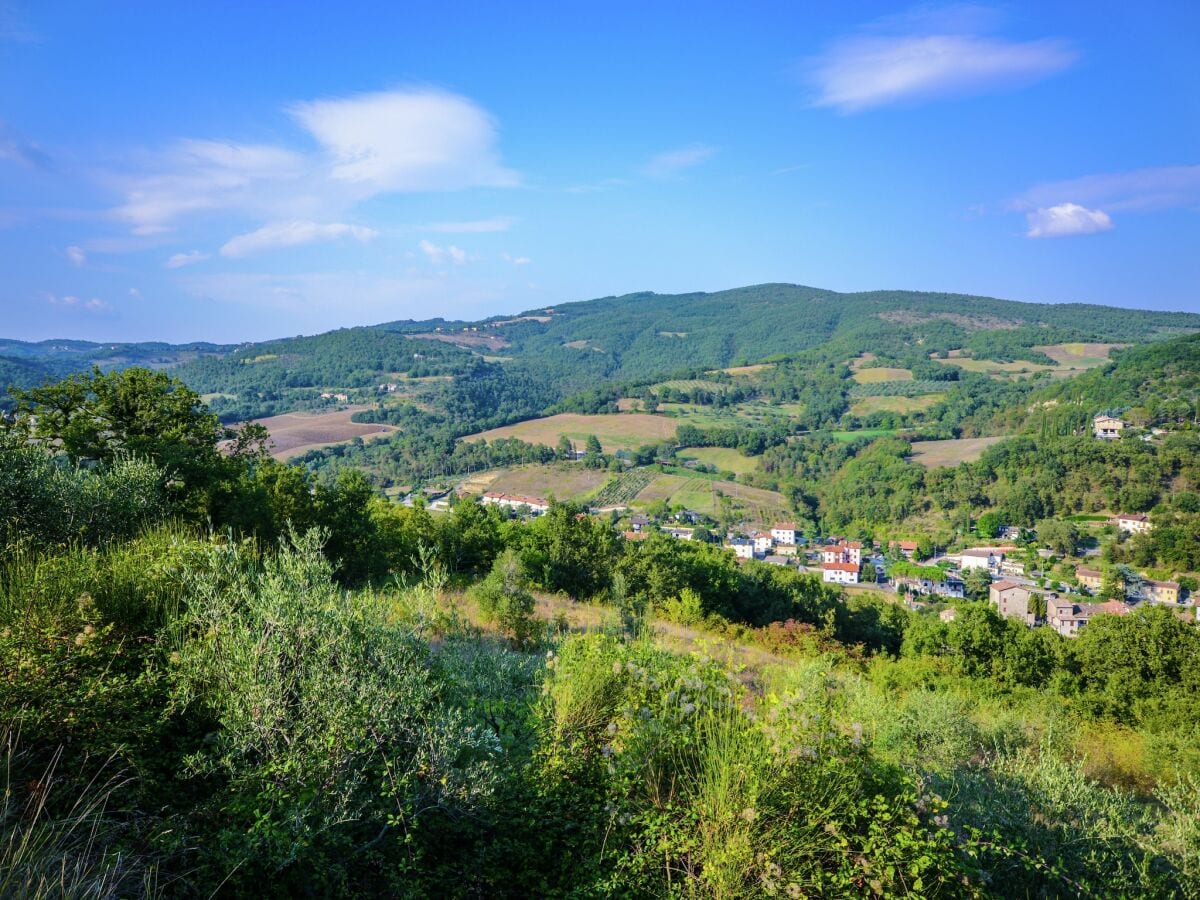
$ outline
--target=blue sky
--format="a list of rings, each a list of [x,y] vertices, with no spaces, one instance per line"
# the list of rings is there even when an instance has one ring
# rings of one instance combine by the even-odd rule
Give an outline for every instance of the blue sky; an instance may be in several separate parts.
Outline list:
[[[279,4],[6,3],[0,0],[0,337],[239,341],[405,318],[468,318],[638,290],[681,293],[781,280],[847,291],[889,288],[957,291],[1044,302],[1078,301],[1150,308],[1200,310],[1200,3],[1081,3],[970,5],[767,3],[321,4],[282,13]]]

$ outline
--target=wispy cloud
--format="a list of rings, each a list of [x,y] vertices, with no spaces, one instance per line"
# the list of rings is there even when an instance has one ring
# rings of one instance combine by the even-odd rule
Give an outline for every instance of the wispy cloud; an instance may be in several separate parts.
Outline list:
[[[1191,206],[1200,207],[1200,164],[1145,168],[1126,172],[1095,174],[1075,179],[1037,184],[1010,205],[1018,210],[1065,202],[1074,202],[1104,207],[1111,212],[1148,211]]]
[[[111,305],[99,298],[84,299],[74,295],[58,295],[44,291],[41,296],[44,302],[52,306],[74,309],[97,314],[111,312]]]
[[[343,223],[318,223],[310,221],[298,220],[271,224],[231,239],[220,248],[220,255],[231,258],[245,257],[267,251],[347,237],[363,242],[368,241],[378,236],[378,232],[371,228]]]
[[[1102,232],[1115,228],[1112,216],[1119,213],[1146,213],[1175,208],[1200,208],[1200,165],[1145,168],[1126,172],[1096,174],[1074,179],[1043,183],[1035,186],[1007,204],[1007,211],[1025,213],[1028,222],[1027,236],[1033,238],[1054,237]]]
[[[1049,238],[1091,234],[1110,230],[1114,227],[1111,219],[1105,212],[1086,208],[1074,203],[1065,203],[1047,208],[1040,208],[1027,213],[1028,230],[1025,235],[1030,238]]]
[[[440,222],[423,226],[423,230],[439,233],[488,233],[508,231],[514,225],[514,219],[507,217],[494,217],[486,219],[465,221]]]
[[[64,252],[67,259],[73,266],[80,267],[84,266],[87,261],[87,256],[85,252],[81,247],[72,245],[67,247]]]
[[[519,183],[518,175],[500,163],[497,127],[493,117],[468,98],[432,89],[393,91],[293,104],[285,110],[318,145],[305,148],[195,138],[177,141],[164,152],[144,157],[136,174],[112,179],[126,199],[113,213],[138,236],[170,232],[185,218],[220,212],[233,212],[262,220],[308,219],[326,220],[340,216],[358,203],[383,193],[458,190],[474,187],[510,187]],[[6,145],[0,131],[0,156]]]
[[[32,168],[47,169],[51,168],[51,161],[49,155],[38,145],[4,122],[0,119],[0,160],[15,162]]]
[[[337,181],[368,186],[377,191],[414,191],[457,190],[474,186],[509,187],[518,183],[517,174],[501,165],[497,148],[497,126],[492,116],[468,98],[436,89],[393,91],[296,104],[290,110],[295,119],[318,140],[332,160],[331,177]]]
[[[135,235],[152,235],[169,231],[185,216],[218,210],[232,210],[261,214],[275,207],[306,170],[307,164],[302,155],[280,147],[206,140],[180,140],[165,153],[146,162],[151,172],[126,180],[126,201],[114,212],[128,223]]]
[[[654,156],[641,167],[641,173],[649,177],[662,178],[675,176],[710,159],[718,152],[718,148],[704,144],[693,144],[686,147],[660,153]]]
[[[198,250],[184,252],[180,252],[172,255],[164,262],[164,266],[169,269],[176,269],[184,267],[210,259],[210,255]]]
[[[522,256],[513,257],[506,253],[501,257],[512,265],[521,266],[532,264],[532,259],[528,257]]]
[[[1066,42],[1052,39],[1017,41],[979,34],[992,17],[975,7],[950,7],[941,15],[929,10],[879,21],[848,37],[836,41],[807,65],[807,77],[815,89],[814,105],[849,114],[897,102],[920,101],[1019,87],[1039,81],[1074,64],[1079,54]]]
[[[427,240],[420,240],[418,247],[431,263],[435,265],[443,265],[449,262],[459,266],[467,263],[468,257],[465,251],[455,245],[441,246],[437,245]]]

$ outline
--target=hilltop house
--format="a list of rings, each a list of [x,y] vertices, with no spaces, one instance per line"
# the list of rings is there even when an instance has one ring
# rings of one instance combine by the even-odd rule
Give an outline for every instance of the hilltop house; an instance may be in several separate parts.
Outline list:
[[[764,555],[772,549],[774,544],[773,536],[769,533],[763,532],[756,532],[751,536],[753,541],[755,554],[760,555]]]
[[[1119,615],[1127,615],[1131,611],[1129,605],[1117,600],[1112,600],[1099,604],[1077,604],[1059,597],[1055,594],[1049,594],[1046,599],[1047,613],[1046,611],[1047,624],[1065,637],[1074,637],[1095,616],[1104,614]]]
[[[1133,534],[1141,533],[1150,531],[1153,527],[1147,516],[1143,514],[1120,514],[1109,520],[1109,524],[1115,525],[1120,531]]]
[[[1015,618],[1030,626],[1036,624],[1036,616],[1032,610],[1030,602],[1033,594],[1027,587],[1013,582],[1005,581],[992,583],[989,588],[989,599],[997,608],[1001,615]]]
[[[796,524],[788,522],[780,522],[774,524],[771,529],[771,536],[775,542],[783,545],[794,546],[796,543]]]
[[[889,549],[899,552],[904,558],[911,561],[914,557],[918,549],[918,541],[901,540],[897,541],[894,540],[889,543]]]
[[[1097,439],[1106,440],[1119,439],[1123,430],[1127,427],[1126,423],[1119,418],[1103,414],[1097,414],[1093,420],[1093,427],[1094,435]]]
[[[827,583],[846,584],[859,584],[859,567],[857,563],[837,561],[822,562],[822,573],[823,581]]]
[[[540,515],[550,508],[548,502],[540,498],[522,495],[513,495],[497,492],[487,492],[482,495],[481,502],[486,505],[496,505],[511,509],[519,510],[523,507],[534,515]]]

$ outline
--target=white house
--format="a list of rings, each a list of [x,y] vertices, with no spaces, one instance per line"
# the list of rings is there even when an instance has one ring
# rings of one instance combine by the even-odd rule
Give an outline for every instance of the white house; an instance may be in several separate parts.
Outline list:
[[[1115,524],[1120,531],[1133,534],[1142,533],[1150,531],[1153,527],[1147,516],[1143,514],[1120,514],[1111,519],[1111,524]]]
[[[735,538],[729,540],[726,546],[734,552],[736,557],[744,559],[753,559],[754,555],[754,542],[748,539],[740,538]]]
[[[975,569],[993,570],[997,568],[1004,558],[1004,554],[1000,551],[987,548],[973,548],[961,551],[959,555],[959,565],[962,570]]]
[[[752,537],[755,554],[765,555],[773,548],[774,542],[773,536],[769,533],[763,532],[756,532]]]
[[[843,542],[833,545],[821,549],[822,563],[850,563],[856,567],[862,564],[862,544],[858,542]]]
[[[689,540],[693,539],[694,533],[694,528],[678,527],[665,527],[661,531],[674,539]]]
[[[827,583],[846,584],[859,584],[859,567],[856,563],[842,562],[823,562],[822,568],[823,581]]]
[[[793,546],[796,544],[796,527],[794,523],[786,522],[780,522],[773,525],[771,529],[771,536],[774,541],[782,545]]]

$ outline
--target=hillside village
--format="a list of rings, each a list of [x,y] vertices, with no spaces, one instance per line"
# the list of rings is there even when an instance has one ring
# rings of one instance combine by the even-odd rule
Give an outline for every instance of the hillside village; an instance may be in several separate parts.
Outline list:
[[[861,541],[807,532],[795,522],[779,521],[749,529],[733,528],[723,531],[710,516],[681,507],[656,517],[619,505],[588,508],[590,515],[607,519],[626,541],[643,541],[659,536],[676,540],[701,540],[720,544],[741,563],[757,562],[820,575],[823,583],[879,593],[915,611],[934,608],[943,622],[954,620],[956,601],[986,599],[1002,614],[1033,628],[1047,626],[1065,637],[1074,637],[1097,615],[1127,615],[1143,603],[1172,607],[1187,621],[1196,622],[1196,586],[1192,578],[1160,579],[1127,566],[1101,565],[1099,540],[1081,551],[1082,556],[1058,555],[1031,530],[997,522],[994,535],[1004,543],[935,548],[920,540]],[[516,518],[533,518],[548,512],[553,499],[485,490],[478,499],[483,505],[500,507]],[[1139,513],[1119,513],[1104,520],[1103,527],[1113,538],[1148,533],[1155,527],[1149,515]],[[1092,433],[1098,441],[1120,440],[1130,424],[1104,412],[1093,417]],[[446,509],[460,498],[447,493],[433,499],[432,509]],[[1156,440],[1164,432],[1158,429],[1140,433],[1143,440]],[[586,454],[573,450],[568,458],[581,463]]]

